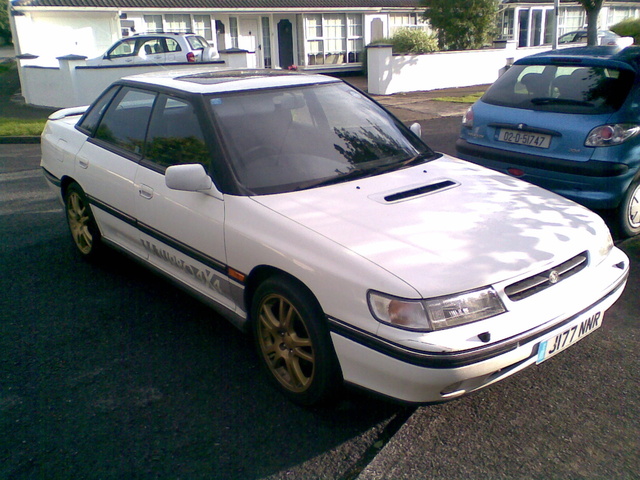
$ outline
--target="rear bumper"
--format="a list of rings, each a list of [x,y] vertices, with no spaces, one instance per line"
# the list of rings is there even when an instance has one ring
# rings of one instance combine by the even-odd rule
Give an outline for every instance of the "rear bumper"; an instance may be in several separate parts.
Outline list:
[[[510,168],[517,168],[525,173],[518,178],[545,188],[593,209],[609,209],[617,207],[636,173],[627,164],[592,160],[581,162],[570,161],[518,152],[510,152],[490,147],[473,144],[460,137],[456,143],[457,156],[465,160],[508,174]]]

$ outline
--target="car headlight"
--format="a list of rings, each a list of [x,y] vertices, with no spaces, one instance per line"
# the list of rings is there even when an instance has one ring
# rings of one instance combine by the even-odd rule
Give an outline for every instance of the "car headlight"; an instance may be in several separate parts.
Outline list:
[[[623,143],[629,139],[635,137],[640,131],[640,126],[636,124],[611,124],[596,127],[590,131],[585,142],[585,146],[593,147],[610,146],[618,145]]]
[[[368,301],[371,312],[378,321],[405,329],[424,331],[430,331],[448,328],[481,320],[497,315],[507,310],[493,288],[489,287],[482,289],[429,299],[415,300],[398,298],[372,291],[368,292]]]
[[[595,263],[597,265],[604,261],[614,247],[614,243],[611,234],[607,231],[606,235],[602,235],[600,245],[598,251],[599,256]]]

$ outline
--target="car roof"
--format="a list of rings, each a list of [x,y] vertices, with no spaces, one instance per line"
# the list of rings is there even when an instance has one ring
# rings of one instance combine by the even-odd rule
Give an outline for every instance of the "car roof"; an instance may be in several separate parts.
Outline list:
[[[522,58],[514,63],[516,65],[539,65],[570,64],[609,67],[638,71],[640,68],[640,46],[632,46],[622,49],[617,46],[586,46],[582,47],[566,48],[548,51]]]
[[[142,84],[173,89],[196,94],[221,93],[261,89],[331,83],[337,83],[342,81],[335,78],[318,74],[305,74],[283,70],[260,70],[254,69],[232,70],[213,70],[209,67],[194,67],[193,69],[176,71],[160,71],[131,76],[123,78],[121,82],[129,84]]]

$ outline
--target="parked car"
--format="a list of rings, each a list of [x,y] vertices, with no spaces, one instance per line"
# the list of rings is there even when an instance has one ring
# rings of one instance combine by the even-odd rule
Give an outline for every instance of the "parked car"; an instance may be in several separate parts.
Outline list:
[[[629,47],[621,51],[615,47],[580,47],[547,52],[527,57],[518,61],[488,89],[481,99],[470,108],[463,119],[460,137],[456,143],[457,154],[462,158],[518,177],[553,191],[593,209],[615,211],[620,236],[632,236],[640,233],[640,115],[637,98],[640,93],[638,66],[640,47]]]
[[[71,235],[80,254],[91,259],[107,244],[126,252],[208,302],[241,329],[253,332],[259,357],[272,381],[289,399],[305,405],[322,401],[344,382],[408,402],[437,402],[455,398],[493,383],[553,356],[601,326],[605,310],[621,295],[628,276],[629,260],[613,243],[603,220],[583,207],[530,184],[433,151],[420,140],[418,124],[409,129],[364,94],[333,77],[260,70],[181,73],[164,72],[123,79],[106,90],[90,107],[63,110],[51,116],[42,135],[42,165],[47,180],[64,205]]]
[[[136,64],[189,63],[212,61],[217,55],[217,51],[201,36],[193,34],[173,33],[158,33],[152,34],[136,35],[119,40],[102,56],[87,60],[87,65],[100,66]]]
[[[558,44],[561,45],[581,43],[586,44],[588,40],[587,35],[587,30],[583,29],[566,33],[558,38]],[[621,46],[619,42],[626,42],[626,40],[620,40],[628,37],[622,37],[610,30],[599,30],[597,33],[598,45]],[[629,46],[629,44],[623,46]]]

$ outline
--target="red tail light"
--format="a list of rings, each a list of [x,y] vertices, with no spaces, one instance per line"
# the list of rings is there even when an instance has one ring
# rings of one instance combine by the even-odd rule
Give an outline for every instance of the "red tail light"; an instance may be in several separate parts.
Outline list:
[[[191,63],[195,63],[196,62],[196,58],[193,52],[188,52],[187,55],[187,62]]]

